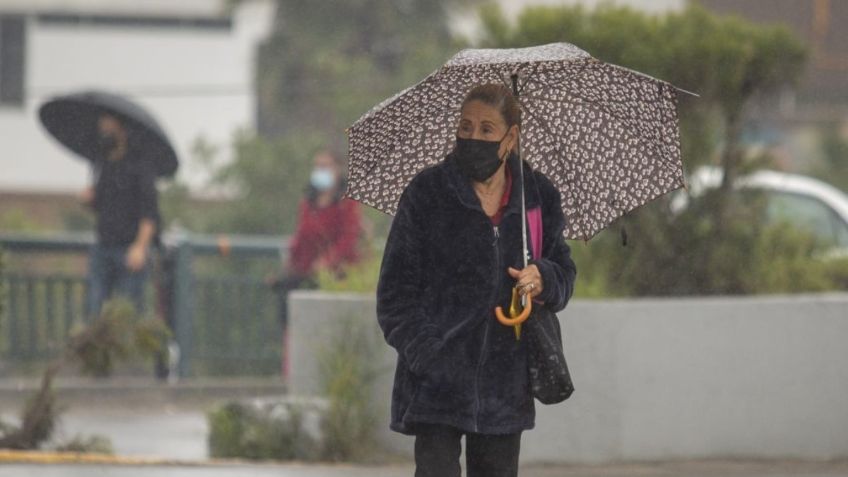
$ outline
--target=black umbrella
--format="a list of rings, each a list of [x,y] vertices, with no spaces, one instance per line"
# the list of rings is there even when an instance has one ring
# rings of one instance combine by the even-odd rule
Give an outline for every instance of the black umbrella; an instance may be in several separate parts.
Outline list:
[[[99,91],[87,91],[55,97],[43,104],[39,111],[40,120],[47,130],[62,144],[81,156],[92,161],[97,160],[98,121],[101,116],[108,114],[120,119],[128,133],[131,150],[144,160],[151,161],[155,174],[160,177],[173,175],[178,167],[178,161],[175,151],[162,128],[154,118],[142,107],[120,95]]]

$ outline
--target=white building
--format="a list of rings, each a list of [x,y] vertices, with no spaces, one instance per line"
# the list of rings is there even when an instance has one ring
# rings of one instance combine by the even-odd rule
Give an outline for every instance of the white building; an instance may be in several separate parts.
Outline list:
[[[38,107],[51,96],[84,89],[102,89],[122,93],[149,109],[168,133],[182,161],[178,176],[197,190],[206,182],[205,170],[190,160],[192,146],[200,137],[220,149],[225,160],[235,130],[255,128],[255,99],[253,81],[256,44],[269,32],[273,18],[273,2],[266,0],[245,0],[229,12],[226,0],[1,0],[0,5],[0,192],[71,192],[85,187],[89,181],[87,163],[76,159],[45,132],[37,118]]]

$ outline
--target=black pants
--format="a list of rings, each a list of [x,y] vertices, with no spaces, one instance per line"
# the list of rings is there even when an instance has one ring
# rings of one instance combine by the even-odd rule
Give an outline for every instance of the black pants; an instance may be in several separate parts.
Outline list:
[[[466,435],[466,468],[468,477],[516,477],[518,473],[518,461],[520,446],[521,433],[505,435],[486,435],[463,432],[450,426],[438,425],[421,425],[416,433],[415,446],[416,477],[461,477],[460,459],[462,434]]]
[[[277,277],[270,285],[273,291],[277,294],[278,300],[278,315],[282,329],[285,331],[288,325],[288,295],[291,290],[298,289],[313,289],[317,287],[315,280],[310,277],[292,275]]]

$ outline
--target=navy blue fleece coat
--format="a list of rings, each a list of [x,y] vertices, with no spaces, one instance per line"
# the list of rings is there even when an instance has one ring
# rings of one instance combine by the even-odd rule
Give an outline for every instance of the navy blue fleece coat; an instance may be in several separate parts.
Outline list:
[[[526,340],[516,340],[512,328],[500,324],[492,312],[497,305],[507,308],[514,281],[507,273],[507,267],[522,269],[520,195],[518,161],[514,155],[509,162],[515,183],[500,226],[495,228],[483,210],[469,180],[461,174],[451,154],[443,162],[416,175],[402,195],[384,253],[377,294],[377,316],[387,342],[398,351],[391,410],[391,429],[406,434],[416,434],[416,423],[446,424],[464,431],[486,434],[510,434],[534,427],[535,411],[528,378]],[[541,207],[544,231],[542,258],[536,261],[545,287],[538,299],[553,311],[563,310],[572,294],[576,270],[562,234],[565,225],[559,193],[545,176],[525,165],[526,208]]]

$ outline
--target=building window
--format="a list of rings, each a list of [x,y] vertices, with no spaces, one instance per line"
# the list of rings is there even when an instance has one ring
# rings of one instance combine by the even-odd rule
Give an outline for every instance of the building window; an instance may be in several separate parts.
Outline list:
[[[24,15],[0,15],[0,106],[23,106],[24,100],[25,42],[25,27],[26,23]]]

